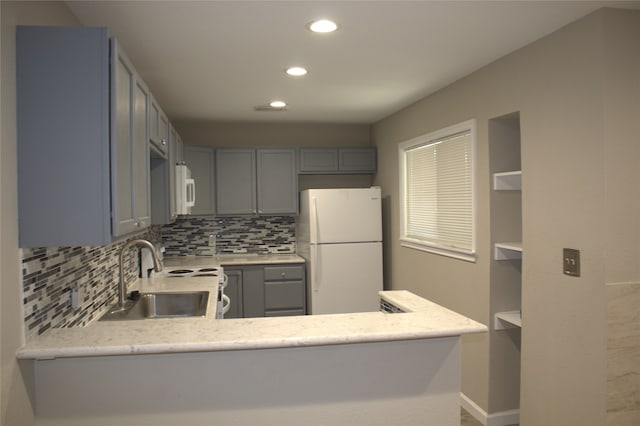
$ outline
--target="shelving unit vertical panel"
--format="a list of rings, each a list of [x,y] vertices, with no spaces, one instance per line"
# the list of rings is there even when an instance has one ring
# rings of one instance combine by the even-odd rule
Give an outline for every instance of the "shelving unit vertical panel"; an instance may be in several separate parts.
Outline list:
[[[489,361],[491,374],[489,388],[490,401],[496,401],[490,404],[489,411],[494,412],[520,409],[520,359],[521,327],[517,327],[517,313],[521,310],[522,258],[527,255],[522,250],[522,184],[524,175],[521,171],[521,159],[519,113],[515,113],[489,120],[489,146],[491,190],[490,195],[491,212],[490,217],[491,236],[490,285],[490,310],[491,314],[490,347]]]

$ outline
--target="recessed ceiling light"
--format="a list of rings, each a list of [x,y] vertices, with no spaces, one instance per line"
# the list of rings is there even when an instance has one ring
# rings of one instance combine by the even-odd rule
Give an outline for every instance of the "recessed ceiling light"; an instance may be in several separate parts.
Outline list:
[[[273,101],[269,103],[270,107],[275,108],[283,108],[287,106],[286,102],[276,100],[278,101]]]
[[[291,76],[303,76],[307,74],[308,72],[305,68],[295,66],[297,67],[291,67],[286,70],[286,73]]]
[[[312,22],[307,26],[309,30],[318,33],[328,33],[336,31],[338,29],[338,25],[334,22],[330,20],[323,19]]]

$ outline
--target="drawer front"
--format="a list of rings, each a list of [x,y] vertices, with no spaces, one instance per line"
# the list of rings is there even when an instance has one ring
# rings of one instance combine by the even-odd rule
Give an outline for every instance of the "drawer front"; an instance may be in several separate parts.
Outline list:
[[[302,280],[304,277],[304,266],[301,265],[297,266],[272,266],[264,268],[264,281],[274,281],[297,280]]]
[[[266,317],[293,316],[307,315],[306,314],[306,312],[302,309],[293,309],[289,310],[281,310],[267,311],[265,314]]]
[[[265,283],[265,310],[304,309],[305,303],[305,294],[304,283],[300,281],[294,282],[281,282]]]

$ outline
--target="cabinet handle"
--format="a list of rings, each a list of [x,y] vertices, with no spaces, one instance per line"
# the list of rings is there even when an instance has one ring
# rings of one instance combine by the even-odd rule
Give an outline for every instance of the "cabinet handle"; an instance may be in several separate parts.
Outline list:
[[[286,273],[284,272],[282,272],[281,275],[284,279],[286,277]]]
[[[167,140],[168,139],[164,138],[161,140],[161,144],[163,145],[167,145]]]

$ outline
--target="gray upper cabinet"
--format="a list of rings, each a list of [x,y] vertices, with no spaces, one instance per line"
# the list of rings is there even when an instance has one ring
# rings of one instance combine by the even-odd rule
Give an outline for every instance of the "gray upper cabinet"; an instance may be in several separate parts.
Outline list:
[[[299,153],[300,159],[300,173],[321,173],[338,172],[338,150],[334,148],[302,148]]]
[[[150,130],[150,140],[153,148],[162,158],[168,158],[170,135],[169,136],[170,129],[170,124],[166,115],[162,110],[160,106],[155,99],[156,98],[151,97],[150,104],[149,124]]]
[[[107,29],[86,27],[29,27],[19,26],[16,35],[18,171],[18,194],[20,247],[107,245],[114,237],[149,226],[148,181],[149,161],[147,123],[142,117],[147,113],[149,92],[113,39],[113,61],[110,61],[111,39]]]
[[[183,151],[183,155],[184,161],[189,168],[195,181],[195,205],[192,209],[191,214],[196,215],[208,215],[215,214],[215,165],[214,161],[215,157],[213,148],[200,146],[195,146],[185,145]]]
[[[152,224],[160,224],[162,225],[172,223],[177,218],[176,209],[176,170],[175,165],[177,161],[179,136],[173,127],[169,122],[169,137],[167,158],[163,157],[157,149],[151,149],[151,210]]]
[[[215,169],[216,179],[216,193],[217,213],[222,215],[231,214],[257,214],[256,187],[256,149],[216,149],[216,165]]]
[[[113,133],[115,137],[111,145],[112,210],[112,236],[121,236],[148,227],[150,223],[149,188],[148,109],[150,95],[146,85],[138,78],[131,62],[119,47],[116,41],[112,39],[111,51],[113,68],[112,77],[112,118]]]
[[[339,160],[339,171],[347,173],[375,173],[377,169],[377,161],[376,150],[373,148],[341,148],[338,150]]]
[[[299,152],[300,166],[300,174],[374,174],[377,169],[377,157],[375,148],[301,148]]]
[[[286,214],[296,214],[298,205],[297,198],[297,182],[296,153],[295,149],[225,149],[216,149],[217,213],[222,215],[243,214],[261,214],[265,215]]]
[[[298,210],[298,184],[296,164],[296,153],[295,149],[257,149],[257,197],[258,213],[267,215],[278,214],[297,214]]]

